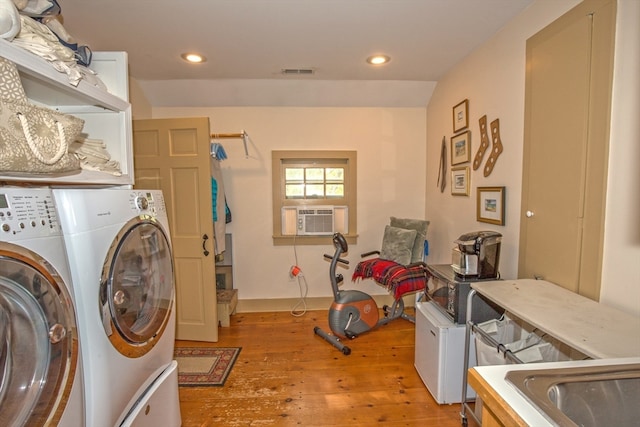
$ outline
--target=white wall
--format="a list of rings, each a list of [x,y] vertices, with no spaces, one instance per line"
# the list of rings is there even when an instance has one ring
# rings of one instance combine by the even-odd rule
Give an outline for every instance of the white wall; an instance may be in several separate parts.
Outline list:
[[[255,145],[250,148],[251,159],[245,160],[241,142],[224,143],[230,157],[222,164],[235,220],[230,228],[234,235],[234,255],[240,298],[295,298],[299,289],[287,278],[288,267],[295,261],[292,247],[273,247],[271,240],[270,151],[274,149],[357,149],[359,158],[359,244],[350,249],[352,261],[361,252],[378,247],[383,227],[390,215],[430,219],[431,263],[448,263],[453,240],[464,232],[483,229],[497,230],[504,235],[501,269],[504,278],[515,278],[517,273],[524,117],[525,50],[527,39],[577,4],[580,0],[537,0],[493,38],[471,54],[439,81],[426,110],[426,127],[424,109],[360,108],[239,108],[153,108],[153,117],[209,116],[213,132],[248,131]],[[640,72],[640,3],[636,0],[618,0],[618,12],[611,129],[611,142],[601,302],[640,315],[640,173],[637,163],[640,158],[640,125],[637,119],[640,99],[638,76]],[[451,197],[449,184],[443,195],[436,187],[441,140],[452,136],[451,108],[465,98],[469,99],[473,154],[479,143],[478,119],[486,113],[489,121],[499,118],[504,151],[491,175],[485,179],[480,170],[472,172],[470,197]],[[476,222],[475,218],[477,186],[507,186],[507,210],[505,227]],[[311,296],[329,296],[327,265],[319,257],[333,248],[298,247],[298,261],[308,279]],[[358,286],[361,290],[382,293],[376,285]]]
[[[134,120],[151,118],[152,111],[152,107],[138,81],[132,77],[129,77],[129,97],[132,107],[132,116]]]
[[[603,284],[601,294],[601,302],[640,315],[640,169],[638,165],[640,158],[640,123],[638,119],[640,108],[640,3],[636,0],[618,0],[616,43],[616,52],[615,59],[609,163],[609,177],[608,181],[603,268]]]
[[[503,234],[501,272],[504,278],[517,278],[517,269],[521,195],[522,153],[524,133],[524,107],[526,40],[577,4],[579,0],[538,0],[512,21],[499,33],[460,63],[438,82],[427,109],[427,178],[426,217],[432,221],[431,232],[432,262],[449,262],[452,243],[462,232],[483,229],[497,230]],[[603,277],[602,282],[602,302],[640,315],[640,223],[639,182],[637,169],[639,132],[638,125],[638,44],[638,0],[618,0],[618,15],[612,125]],[[485,178],[481,169],[472,172],[470,197],[455,197],[450,195],[450,185],[442,195],[436,187],[439,156],[442,137],[450,138],[452,125],[451,108],[466,97],[470,103],[470,127],[472,131],[472,156],[479,145],[478,119],[486,113],[489,122],[499,117],[501,138],[504,148],[491,175]],[[477,186],[506,186],[506,226],[494,226],[476,221],[476,190]]]
[[[247,131],[252,142],[249,147],[250,158],[246,159],[241,140],[221,140],[229,159],[222,162],[225,188],[233,219],[227,231],[233,233],[234,287],[239,288],[239,299],[297,298],[300,294],[297,284],[289,279],[289,268],[296,263],[293,246],[273,246],[272,232],[271,150],[358,150],[358,244],[350,246],[348,258],[355,265],[361,253],[380,248],[383,230],[390,216],[424,218],[426,137],[425,108],[309,108],[287,107],[234,107],[229,108],[153,108],[153,118],[187,117],[210,117],[211,132],[220,133]],[[333,254],[333,246],[297,246],[297,263],[302,269],[309,286],[309,297],[331,296],[328,271],[329,263],[322,259],[324,253]],[[381,287],[367,282],[353,286],[349,280],[354,267],[344,271],[346,286],[378,294],[387,294]]]
[[[439,81],[428,106],[427,161],[428,159],[426,215],[432,222],[431,242],[433,261],[445,263],[450,262],[450,251],[456,238],[462,233],[481,229],[494,230],[503,234],[500,270],[504,278],[517,278],[518,241],[520,223],[519,217],[522,175],[521,177],[524,126],[525,52],[527,39],[576,4],[578,0],[558,1],[537,1],[507,25],[503,30],[460,63]],[[472,135],[472,160],[480,144],[478,119],[486,114],[488,123],[496,119],[500,119],[500,134],[504,149],[489,177],[484,177],[482,167],[475,171],[471,170],[471,189],[469,197],[452,196],[450,192],[451,178],[447,175],[447,188],[443,194],[436,187],[441,142],[444,135],[449,142],[452,132],[452,107],[464,99],[469,99],[469,124]],[[476,190],[477,186],[506,186],[506,226],[498,226],[476,221]],[[448,145],[448,155],[450,160],[450,145]]]

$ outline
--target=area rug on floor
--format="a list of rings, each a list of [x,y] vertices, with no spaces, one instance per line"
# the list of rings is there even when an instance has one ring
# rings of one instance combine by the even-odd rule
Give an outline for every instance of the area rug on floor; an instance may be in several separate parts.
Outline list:
[[[237,347],[223,348],[193,347],[176,347],[174,351],[174,357],[178,364],[178,376],[179,386],[223,386],[240,352],[241,348]]]

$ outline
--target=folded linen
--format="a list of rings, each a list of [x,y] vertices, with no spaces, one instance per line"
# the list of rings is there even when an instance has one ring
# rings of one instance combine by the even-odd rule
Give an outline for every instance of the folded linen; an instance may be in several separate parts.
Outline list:
[[[122,173],[119,162],[112,160],[109,152],[107,151],[106,144],[101,140],[87,138],[83,138],[70,145],[69,150],[72,153],[80,160],[81,168],[87,170],[99,171],[111,174],[120,177]]]

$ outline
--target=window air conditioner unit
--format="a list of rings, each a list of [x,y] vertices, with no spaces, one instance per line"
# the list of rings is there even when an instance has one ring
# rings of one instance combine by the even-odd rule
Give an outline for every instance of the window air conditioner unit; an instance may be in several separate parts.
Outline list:
[[[282,208],[281,214],[282,218],[282,235],[317,236],[331,235],[335,232],[339,232],[344,234],[348,234],[348,208],[345,206],[287,206]]]

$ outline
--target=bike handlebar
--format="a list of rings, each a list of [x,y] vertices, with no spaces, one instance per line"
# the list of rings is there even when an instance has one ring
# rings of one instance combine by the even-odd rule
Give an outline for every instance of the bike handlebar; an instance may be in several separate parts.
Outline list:
[[[337,261],[346,265],[350,264],[349,263],[349,261],[344,259],[338,258],[337,257]],[[324,257],[330,260],[334,259],[333,258],[333,256],[326,254],[324,254]]]

